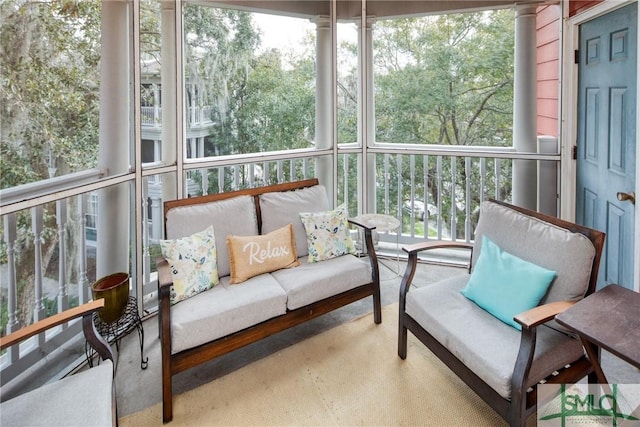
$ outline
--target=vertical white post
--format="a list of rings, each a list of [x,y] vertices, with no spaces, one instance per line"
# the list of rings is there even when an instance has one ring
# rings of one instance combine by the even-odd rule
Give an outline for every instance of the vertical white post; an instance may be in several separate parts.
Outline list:
[[[322,16],[315,19],[316,29],[316,111],[315,142],[316,148],[321,149],[332,148],[334,143],[333,138],[333,104],[332,51],[331,22],[329,17]],[[326,187],[328,198],[331,204],[335,201],[334,186],[335,177],[333,172],[335,159],[331,156],[323,156],[316,159],[316,174],[320,183]]]
[[[146,176],[143,180],[143,200],[142,204],[143,210],[143,227],[142,231],[143,237],[143,279],[142,284],[144,285],[150,282],[150,268],[151,264],[149,248],[150,244],[149,218],[149,202],[150,198],[149,183],[149,178]]]
[[[372,27],[375,21],[374,17],[367,17],[364,33],[359,40],[365,40],[360,42],[360,55],[363,55],[363,59],[360,63],[364,68],[359,74],[364,80],[364,84],[360,84],[358,88],[364,88],[365,94],[358,97],[359,101],[364,103],[364,108],[359,108],[358,111],[365,111],[364,123],[361,116],[358,121],[359,125],[364,131],[361,143],[363,148],[364,169],[363,176],[365,185],[364,198],[367,212],[377,212],[376,201],[376,154],[368,154],[368,148],[375,144],[375,127],[374,86],[373,43]]]
[[[58,314],[69,308],[68,299],[66,269],[66,241],[67,219],[67,204],[66,199],[56,201],[56,215],[58,235],[58,252],[59,264],[58,268],[59,272],[58,282],[59,286],[58,299]]]
[[[100,86],[99,166],[108,169],[109,176],[129,172],[130,137],[130,110],[122,106],[130,106],[130,67],[129,6],[128,2],[103,0],[102,7]],[[129,185],[121,185],[104,189],[98,191],[97,232],[97,262],[96,269],[98,278],[120,271],[129,272],[129,226],[130,202]]]
[[[537,180],[538,184],[537,207],[538,211],[549,215],[556,216],[558,215],[559,190],[558,185],[558,164],[554,161],[538,161]],[[543,154],[558,154],[558,139],[554,136],[538,136],[538,153]]]
[[[18,329],[17,315],[17,286],[16,277],[15,254],[15,243],[17,235],[16,214],[12,213],[3,216],[4,228],[4,238],[7,249],[7,282],[8,290],[7,299],[8,321],[6,328],[6,335]],[[8,357],[11,362],[15,362],[19,357],[19,353],[16,346],[7,349]]]
[[[154,111],[153,116],[153,126],[158,127],[162,126],[160,114],[161,116],[161,95],[160,86],[156,83],[152,83],[153,93],[153,103],[154,103],[153,107]]]
[[[43,206],[37,206],[32,208],[32,228],[34,235],[34,286],[35,290],[34,311],[33,321],[34,323],[45,318],[45,308],[43,302],[43,274],[42,251],[43,212]],[[39,334],[39,344],[40,346],[44,345],[44,334]]]
[[[515,28],[514,90],[513,127],[513,142],[516,152],[522,152],[535,153],[537,149],[536,128],[536,119],[537,112],[536,101],[536,5],[517,5],[516,9]],[[535,209],[537,201],[537,166],[535,161],[525,160],[513,160],[513,203],[523,207]]]
[[[160,193],[154,191],[153,195],[150,196],[151,202],[152,229],[151,238],[154,240],[161,239],[163,235],[162,233],[163,225],[163,216],[162,201],[160,197]],[[154,183],[154,188],[158,188],[158,185]]]
[[[200,169],[201,178],[202,194],[203,195],[207,195],[208,193],[208,187],[209,183],[208,174],[208,169]],[[252,173],[250,177],[249,177],[251,185],[253,185],[254,177]]]
[[[86,250],[86,195],[82,194],[78,196],[78,212],[79,224],[78,259],[78,268],[79,272],[78,287],[78,291],[79,305],[89,301],[89,294],[87,273]]]
[[[176,46],[178,38],[176,27],[176,1],[170,1],[162,0],[161,5],[161,65],[162,103],[162,161],[167,165],[181,163],[182,159],[178,160],[177,149],[177,111],[179,107],[177,97],[177,81]],[[178,183],[183,177],[166,174],[162,176],[162,200],[170,200],[181,196],[177,193]],[[163,223],[162,216],[160,219]]]

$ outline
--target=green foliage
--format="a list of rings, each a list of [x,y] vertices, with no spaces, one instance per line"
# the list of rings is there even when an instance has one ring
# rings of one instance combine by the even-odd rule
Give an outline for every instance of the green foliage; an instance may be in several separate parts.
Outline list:
[[[62,174],[86,169],[96,165],[98,117],[98,79],[100,12],[100,0],[53,0],[34,2],[26,0],[6,0],[0,4],[0,47],[2,86],[0,93],[0,120],[3,124],[0,136],[2,150],[0,164],[0,189],[49,178],[48,166],[53,166]]]
[[[374,28],[375,69],[376,141],[407,144],[429,144],[479,146],[511,146],[512,130],[514,23],[513,10],[486,12],[379,21]],[[496,192],[509,192],[508,188],[496,190],[492,188],[496,169],[502,177],[502,185],[509,186],[510,162],[505,161],[497,168],[486,167],[484,178],[480,173],[480,163],[478,159],[423,157],[415,156],[412,174],[410,167],[410,158],[394,158],[385,168],[383,156],[378,156],[377,180],[389,183],[392,212],[397,210],[398,201],[411,200],[411,188],[425,201],[442,206],[442,222],[450,227],[456,226],[456,238],[464,237],[464,222],[468,191],[472,207],[478,205],[481,196],[480,185],[490,197]],[[388,202],[378,192],[378,207]]]
[[[460,145],[511,145],[513,53],[513,11],[494,11],[471,14],[457,14],[429,17],[382,21],[376,24],[374,35],[376,98],[376,137],[379,142]]]

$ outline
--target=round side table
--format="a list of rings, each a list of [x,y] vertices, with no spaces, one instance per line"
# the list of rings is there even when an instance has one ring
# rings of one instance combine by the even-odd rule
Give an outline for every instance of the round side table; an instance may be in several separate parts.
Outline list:
[[[376,227],[373,231],[374,243],[374,248],[378,247],[376,240],[377,240],[376,235],[380,233],[387,233],[396,229],[396,250],[398,249],[399,243],[400,226],[401,224],[399,220],[391,215],[374,213],[369,214],[362,214],[353,218],[353,220],[369,227]],[[396,261],[396,269],[395,274],[399,275],[399,252],[397,252]],[[364,253],[364,243],[362,243],[363,251]]]

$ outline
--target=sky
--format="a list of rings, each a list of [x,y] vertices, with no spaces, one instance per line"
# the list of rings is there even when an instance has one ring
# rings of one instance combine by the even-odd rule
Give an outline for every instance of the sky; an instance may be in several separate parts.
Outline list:
[[[283,47],[294,48],[299,46],[307,31],[315,31],[315,25],[306,19],[295,18],[264,14],[254,13],[253,18],[262,31],[262,45],[264,50],[275,48],[282,49]]]
[[[306,19],[265,14],[255,13],[253,15],[255,21],[262,31],[262,41],[263,49],[281,48],[285,46],[293,48],[299,46],[308,31],[315,32],[315,24]],[[355,30],[355,25],[342,25],[338,25],[339,38],[346,37],[354,42],[357,40],[357,34]]]

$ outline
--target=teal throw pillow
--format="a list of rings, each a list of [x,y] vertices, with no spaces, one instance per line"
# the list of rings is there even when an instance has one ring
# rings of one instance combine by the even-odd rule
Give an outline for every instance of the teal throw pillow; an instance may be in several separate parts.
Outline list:
[[[460,291],[467,298],[503,322],[521,331],[521,326],[513,320],[514,316],[537,306],[546,293],[557,273],[522,259],[503,250],[484,235],[482,238],[480,255],[466,287]]]

